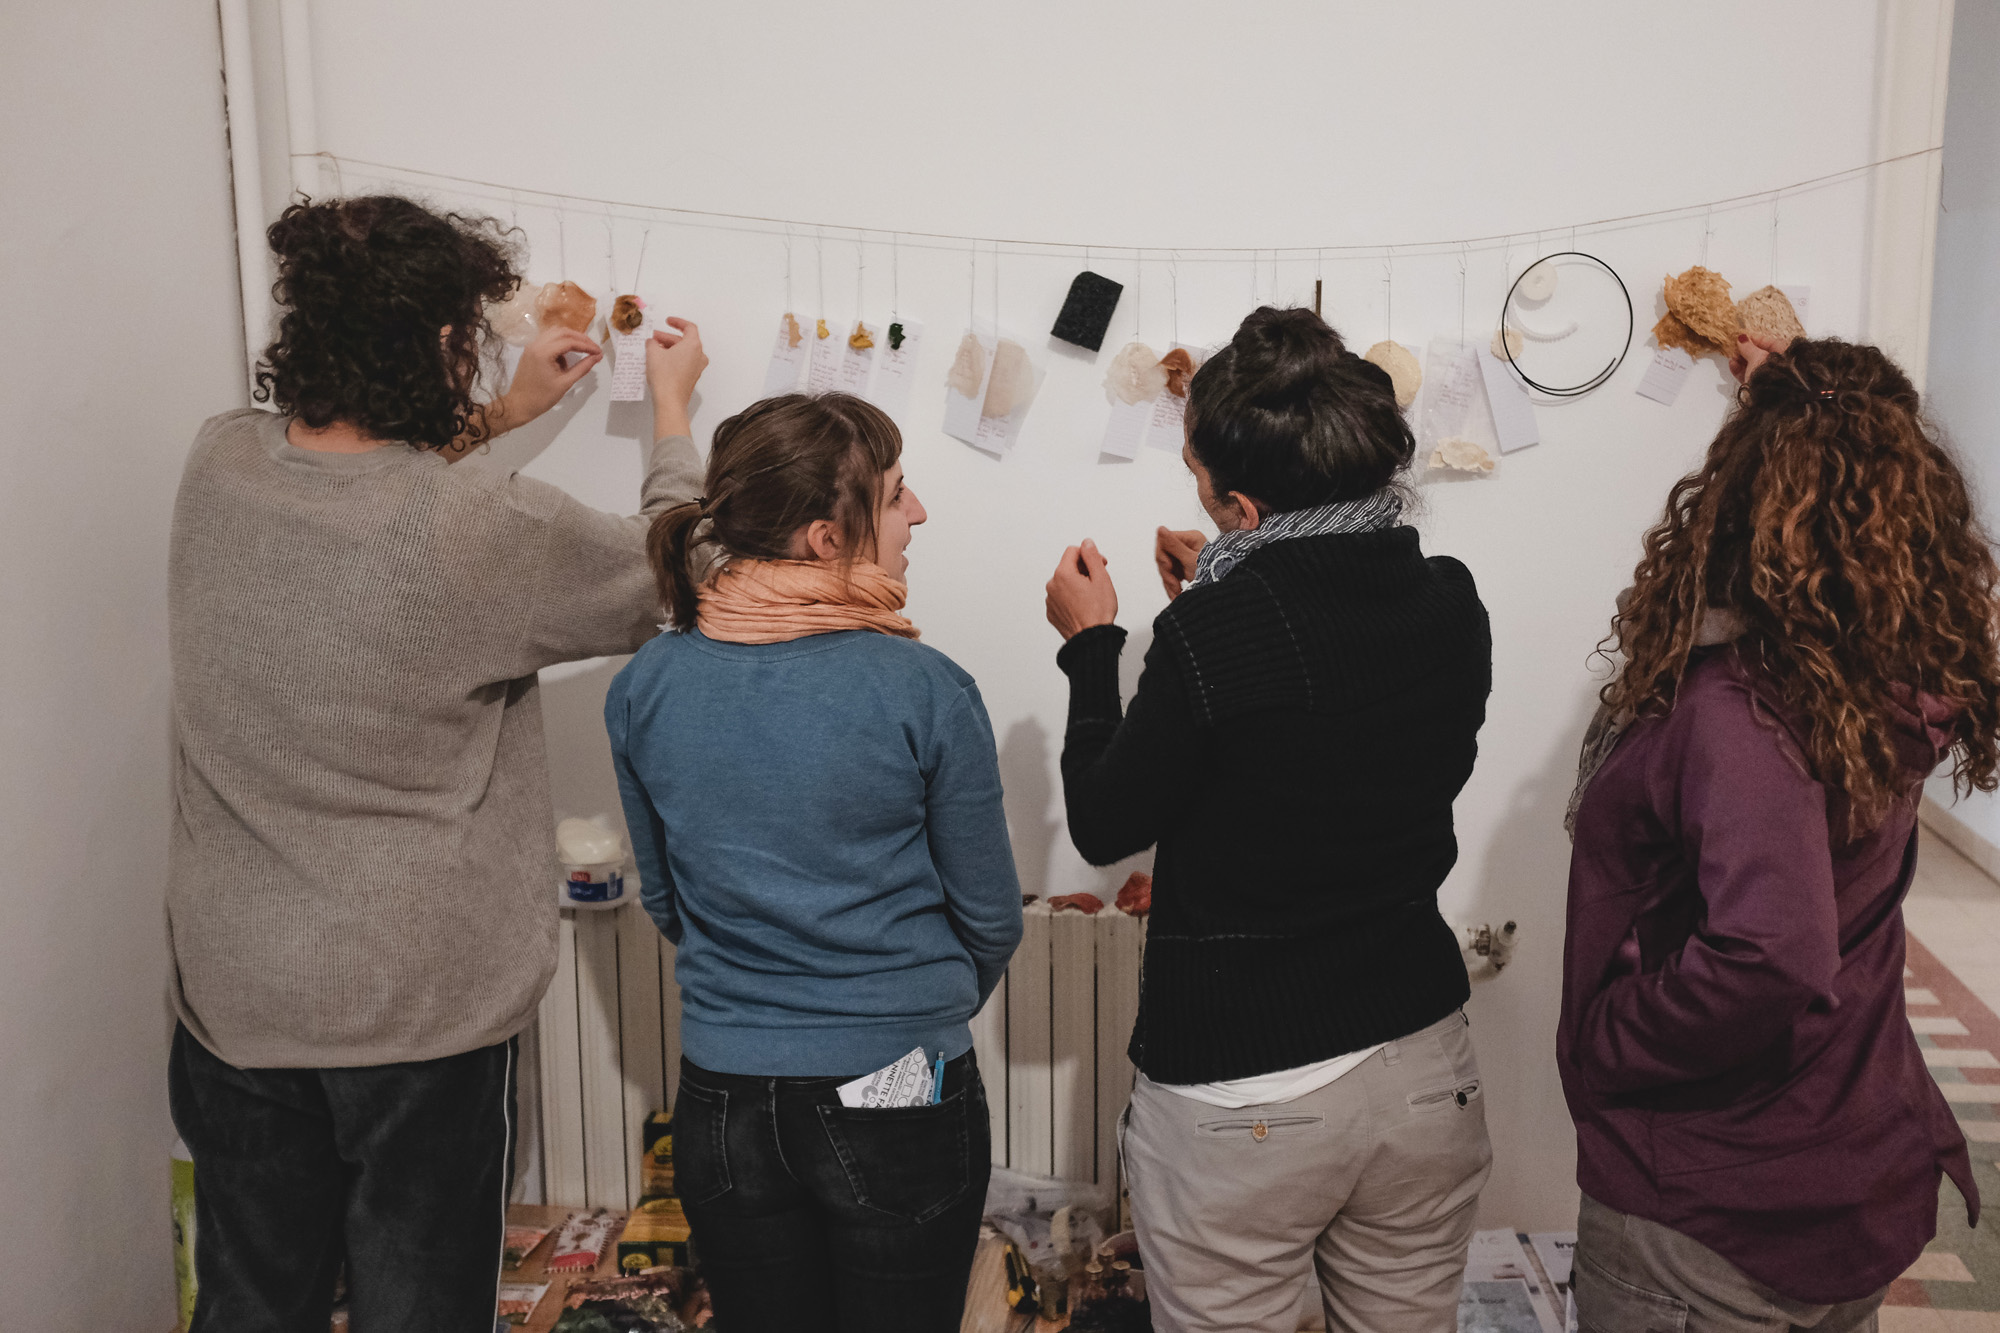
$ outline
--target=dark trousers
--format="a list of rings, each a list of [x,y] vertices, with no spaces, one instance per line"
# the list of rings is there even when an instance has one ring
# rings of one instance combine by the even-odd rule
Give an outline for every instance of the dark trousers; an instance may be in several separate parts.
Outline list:
[[[492,1333],[511,1162],[517,1044],[512,1041],[436,1060],[371,1067],[239,1069],[221,1060],[178,1027],[169,1064],[172,1118],[194,1161],[196,1210],[195,1255],[199,1292],[191,1333],[326,1333],[343,1260],[348,1274],[350,1328],[356,1333]]]
[[[805,1329],[845,1333],[954,1333],[958,1329],[990,1171],[990,1135],[986,1096],[971,1052],[948,1064],[943,1100],[928,1106],[870,1110],[843,1108],[834,1089],[847,1078],[773,1078],[715,1074],[683,1061],[674,1121],[677,1184],[715,1305],[717,1323],[729,1333],[797,1333]]]

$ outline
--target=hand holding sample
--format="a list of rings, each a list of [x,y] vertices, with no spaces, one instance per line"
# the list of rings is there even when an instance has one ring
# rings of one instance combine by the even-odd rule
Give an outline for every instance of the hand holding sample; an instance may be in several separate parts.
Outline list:
[[[1047,585],[1047,618],[1066,641],[1085,628],[1113,623],[1117,612],[1117,596],[1107,571],[1107,562],[1092,540],[1086,539],[1081,545],[1067,548],[1054,574]]]

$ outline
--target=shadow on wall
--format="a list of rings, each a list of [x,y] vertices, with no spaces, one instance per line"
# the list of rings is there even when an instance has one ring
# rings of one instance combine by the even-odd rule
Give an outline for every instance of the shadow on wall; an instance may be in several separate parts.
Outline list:
[[[1559,1083],[1541,1075],[1553,1058],[1559,1013],[1570,844],[1562,824],[1576,776],[1576,757],[1597,703],[1592,690],[1562,727],[1553,729],[1547,759],[1531,778],[1515,789],[1473,881],[1474,895],[1455,916],[1467,924],[1518,919],[1522,938],[1513,962],[1502,975],[1476,985],[1468,1008],[1476,1028],[1511,1037],[1506,1053],[1489,1043],[1479,1054],[1488,1096],[1508,1109],[1496,1117],[1489,1100],[1489,1124],[1494,1126],[1494,1178],[1485,1193],[1509,1200],[1520,1216],[1549,1219],[1574,1217],[1577,1202],[1573,1141],[1557,1160],[1506,1129],[1568,1120]],[[1512,1217],[1484,1220],[1482,1226],[1513,1225]]]
[[[1010,726],[998,750],[1005,813],[1012,850],[1024,895],[1045,896],[1050,858],[1063,825],[1052,813],[1057,797],[1053,774],[1055,760],[1048,735],[1040,721],[1029,717]]]

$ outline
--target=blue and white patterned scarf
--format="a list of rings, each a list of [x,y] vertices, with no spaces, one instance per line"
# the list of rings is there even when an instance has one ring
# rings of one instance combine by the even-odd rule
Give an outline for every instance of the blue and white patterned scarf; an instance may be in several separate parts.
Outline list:
[[[1199,554],[1191,588],[1223,579],[1254,551],[1275,542],[1305,537],[1341,533],[1359,533],[1375,531],[1395,525],[1402,514],[1402,500],[1388,488],[1360,499],[1271,515],[1261,521],[1257,528],[1224,533],[1204,545]]]

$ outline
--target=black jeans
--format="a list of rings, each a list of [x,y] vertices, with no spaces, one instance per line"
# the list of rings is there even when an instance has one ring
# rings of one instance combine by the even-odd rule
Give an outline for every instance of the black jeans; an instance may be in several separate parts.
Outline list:
[[[834,1089],[848,1078],[776,1078],[715,1074],[683,1061],[674,1118],[677,1185],[715,1304],[717,1324],[729,1333],[833,1333],[954,1333],[958,1329],[990,1171],[990,1134],[985,1093],[971,1052],[947,1064],[944,1097],[937,1105],[873,1110],[843,1108]]]
[[[182,1027],[175,1032],[169,1073],[172,1116],[194,1162],[198,1298],[191,1333],[326,1333],[342,1260],[347,1264],[351,1329],[356,1333],[492,1333],[515,1117],[516,1041],[435,1060],[373,1067],[238,1069],[210,1053]]]

